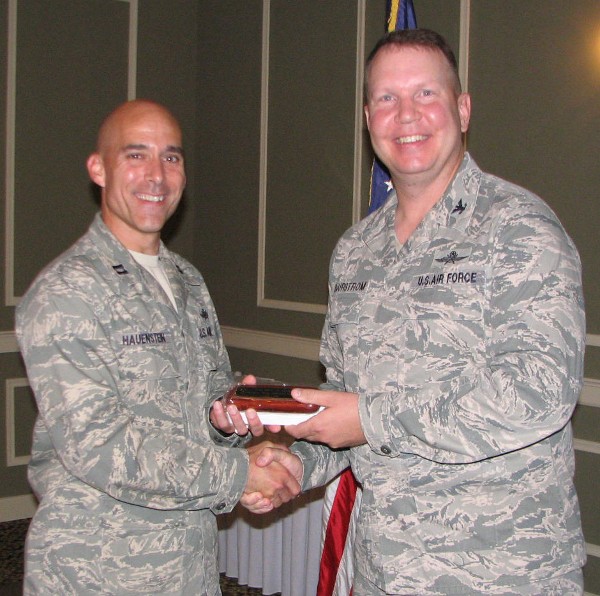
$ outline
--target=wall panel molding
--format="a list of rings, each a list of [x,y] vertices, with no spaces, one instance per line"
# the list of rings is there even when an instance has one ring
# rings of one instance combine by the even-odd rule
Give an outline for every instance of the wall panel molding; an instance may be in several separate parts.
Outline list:
[[[7,467],[27,465],[30,459],[30,455],[21,456],[17,456],[15,446],[16,431],[15,408],[15,397],[16,399],[15,389],[21,387],[29,387],[28,378],[12,378],[5,381],[5,389],[6,401],[5,408],[6,412],[5,421],[6,451],[6,463]]]
[[[0,523],[31,518],[34,514],[37,508],[37,501],[33,494],[29,494],[10,497],[0,498]]]
[[[257,276],[257,306],[276,309],[325,315],[327,305],[280,300],[268,298],[265,293],[267,226],[268,133],[269,111],[269,68],[270,46],[270,0],[263,0],[262,57],[261,88],[261,106],[259,188],[258,251]],[[359,220],[361,207],[363,111],[362,103],[362,85],[364,62],[366,0],[357,0],[356,46],[354,149],[352,215],[352,224]]]
[[[354,139],[354,167],[352,209],[352,224],[357,223],[361,218],[362,173],[364,116],[363,101],[364,62],[365,48],[365,30],[366,8],[366,0],[358,0],[357,24],[356,29],[356,60],[355,83],[355,98]]]
[[[5,215],[4,296],[4,306],[17,306],[21,296],[15,296],[15,282],[14,278],[15,268],[15,146],[17,99],[16,95],[17,85],[17,60],[18,44],[17,33],[18,11],[19,0],[8,0],[7,37],[6,107],[5,124],[6,135],[5,144]],[[118,0],[129,3],[128,76],[128,99],[134,99],[136,93],[137,59],[138,0]]]
[[[593,544],[586,543],[586,546],[587,554],[595,557],[600,558],[600,546]]]
[[[129,3],[130,7],[129,14],[129,35],[128,58],[128,99],[132,100],[136,98],[137,88],[137,60],[138,20],[138,0],[121,0]]]
[[[600,347],[600,335],[596,334],[588,334],[586,338],[586,344],[587,346]]]
[[[226,346],[253,351],[255,351],[315,361],[319,360],[319,353],[320,341],[313,339],[274,333],[223,326],[222,330]]]
[[[600,444],[599,442],[580,439],[574,438],[573,443],[575,450],[578,451],[590,453],[600,455]]]
[[[16,63],[17,41],[17,0],[9,0],[8,8],[7,35],[6,115],[5,132],[6,136],[5,143],[5,231],[4,282],[4,300],[5,306],[15,306],[18,302],[18,298],[14,294],[14,255],[15,251],[14,236],[14,216],[15,142],[16,96]]]
[[[464,92],[468,92],[469,74],[470,35],[471,4],[471,0],[460,0],[460,28],[459,51],[458,59],[459,73],[462,89]]]
[[[270,42],[270,20],[271,0],[263,0],[262,59],[261,86],[261,115],[259,185],[258,257],[257,270],[257,306],[282,310],[322,314],[326,313],[326,305],[273,299],[266,296],[265,285],[266,276],[267,210],[267,179],[269,104],[269,64]],[[354,142],[353,192],[352,207],[352,223],[359,221],[361,216],[361,198],[364,124],[362,83],[364,72],[366,0],[357,0],[356,51]],[[459,73],[464,90],[468,89],[470,38],[471,0],[460,0],[460,30]]]
[[[0,354],[5,353],[14,353],[19,351],[17,340],[14,332],[10,332],[0,332]]]
[[[584,385],[580,396],[579,403],[581,405],[600,408],[600,380],[593,378],[584,378]]]

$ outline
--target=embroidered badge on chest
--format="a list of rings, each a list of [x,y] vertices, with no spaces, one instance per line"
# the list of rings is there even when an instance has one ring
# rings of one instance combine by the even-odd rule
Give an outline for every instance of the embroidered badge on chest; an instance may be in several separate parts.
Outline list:
[[[434,261],[443,265],[453,265],[468,260],[471,254],[471,249],[462,249],[449,249],[440,250],[436,251],[434,257]]]
[[[213,333],[212,326],[208,324],[209,322],[209,316],[208,311],[203,307],[200,312],[201,322],[202,324],[199,328],[199,332],[200,338],[212,337]]]
[[[369,281],[349,281],[347,282],[341,281],[335,283],[333,290],[334,293],[345,293],[349,292],[358,293],[363,292],[367,289],[369,285]]]
[[[148,344],[153,345],[170,343],[171,339],[170,334],[163,332],[135,332],[128,334],[123,334],[121,337],[121,341],[122,345],[127,346],[143,345]]]

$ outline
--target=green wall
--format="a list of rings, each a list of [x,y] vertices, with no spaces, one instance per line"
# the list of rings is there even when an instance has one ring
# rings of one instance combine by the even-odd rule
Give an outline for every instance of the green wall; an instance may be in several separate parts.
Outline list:
[[[385,0],[302,0],[271,0],[267,20],[260,0],[140,0],[137,16],[130,21],[130,4],[121,0],[0,0],[0,71],[4,74],[0,101],[0,183],[7,191],[0,196],[0,262],[3,294],[0,298],[0,522],[28,493],[24,466],[35,411],[12,334],[15,304],[37,272],[84,232],[98,206],[84,167],[102,117],[126,97],[134,73],[135,95],[165,102],[180,119],[184,132],[189,181],[182,207],[166,231],[169,246],[194,262],[205,275],[224,327],[234,369],[293,381],[318,384],[323,374],[316,358],[325,305],[328,258],[339,235],[366,210],[371,152],[358,115],[356,77],[363,58],[384,29]],[[600,112],[600,2],[596,0],[471,0],[469,17],[462,25],[460,0],[414,0],[419,25],[442,31],[458,53],[469,25],[468,88],[474,101],[467,147],[482,167],[536,191],[553,207],[576,243],[582,256],[589,336],[586,357],[586,387],[575,418],[577,481],[590,556],[586,571],[586,591],[600,594],[600,522],[597,509],[600,445],[600,277],[597,254]],[[130,44],[131,23],[137,24],[137,44]]]

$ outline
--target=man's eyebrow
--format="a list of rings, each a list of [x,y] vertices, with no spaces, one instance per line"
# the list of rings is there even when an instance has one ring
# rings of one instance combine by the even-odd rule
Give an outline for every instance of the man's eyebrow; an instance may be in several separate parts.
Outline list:
[[[134,150],[144,150],[149,149],[149,146],[144,144],[129,144],[122,148],[123,152]],[[175,153],[179,154],[183,156],[184,152],[181,146],[168,145],[166,148],[165,152],[170,153]]]
[[[178,146],[173,146],[169,145],[171,146],[167,146],[166,151],[169,152],[173,153],[177,153],[183,156],[184,152],[182,147]]]
[[[148,146],[144,144],[128,144],[122,148],[122,151],[139,150],[149,149],[148,148]]]

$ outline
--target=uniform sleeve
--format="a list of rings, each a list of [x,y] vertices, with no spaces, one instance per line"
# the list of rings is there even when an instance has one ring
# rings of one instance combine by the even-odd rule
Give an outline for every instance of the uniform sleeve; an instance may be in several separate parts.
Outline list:
[[[332,449],[322,444],[312,443],[305,441],[295,441],[291,447],[291,451],[299,456],[303,464],[302,490],[304,491],[324,485],[340,473],[350,465],[347,449]]]
[[[302,490],[307,490],[325,484],[350,465],[347,448],[334,450],[322,444],[312,443],[305,441],[297,441],[292,446],[292,451],[300,456],[303,462],[304,470]],[[324,323],[320,349],[321,361],[326,367],[326,382],[319,387],[323,390],[346,391],[343,379],[343,359],[339,343],[335,334],[331,331],[329,312],[329,308]]]
[[[486,289],[489,303],[483,322],[483,348],[460,344],[461,337],[449,327],[443,330],[444,337],[453,337],[453,349],[461,349],[460,373],[444,382],[414,387],[398,387],[398,393],[364,393],[358,398],[361,422],[370,447],[381,456],[394,457],[401,453],[412,453],[442,463],[468,463],[519,449],[548,437],[565,426],[570,419],[582,387],[585,326],[579,257],[575,248],[552,213],[543,210],[531,213],[525,208],[515,210],[497,229],[493,238],[494,258]],[[330,376],[334,385],[339,383],[339,356],[330,338]]]
[[[177,401],[165,401],[164,408],[170,414],[153,416],[148,403],[144,412],[134,410],[124,397],[123,390],[133,381],[124,377],[108,334],[90,303],[89,295],[94,288],[80,289],[56,282],[41,285],[27,296],[17,310],[17,334],[31,385],[36,396],[40,419],[49,434],[52,445],[67,472],[81,481],[121,501],[152,508],[189,510],[208,508],[220,513],[230,510],[239,499],[246,484],[248,461],[245,450],[217,447],[208,437],[208,430],[196,441],[185,430]],[[158,370],[155,380],[149,379],[148,388],[156,387],[166,371]],[[165,398],[169,395],[167,386],[163,388]]]

